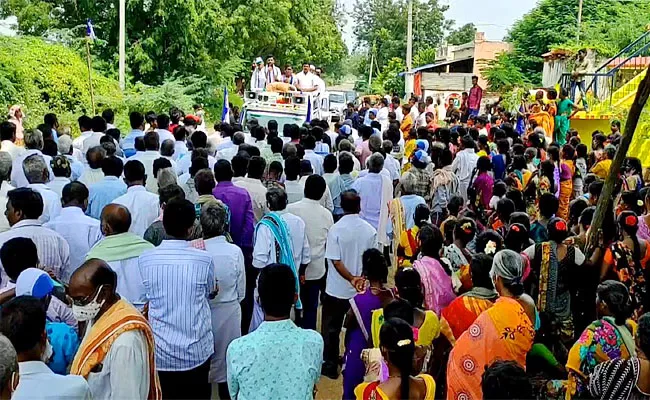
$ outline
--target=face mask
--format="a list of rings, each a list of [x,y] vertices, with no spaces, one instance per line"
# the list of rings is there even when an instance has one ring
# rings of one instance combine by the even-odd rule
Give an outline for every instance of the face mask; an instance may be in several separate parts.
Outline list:
[[[74,316],[76,320],[80,322],[92,320],[96,317],[104,303],[104,301],[98,304],[97,299],[101,291],[102,286],[101,285],[94,299],[87,304],[83,306],[79,306],[73,303],[72,307],[72,311]]]
[[[53,349],[48,339],[46,342],[46,346],[42,355],[41,356],[41,361],[44,363],[48,363],[51,358],[52,358],[53,354]]]

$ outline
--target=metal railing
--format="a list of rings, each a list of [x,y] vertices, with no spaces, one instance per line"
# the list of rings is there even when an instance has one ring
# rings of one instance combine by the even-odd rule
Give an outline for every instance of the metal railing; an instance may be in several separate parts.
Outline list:
[[[601,102],[605,102],[611,105],[622,101],[636,91],[636,85],[627,83],[633,82],[648,65],[647,60],[640,58],[650,55],[650,31],[643,34],[638,38],[605,62],[592,73],[585,74],[585,92],[590,93]],[[563,73],[559,82],[561,87],[569,91],[570,97],[574,99],[574,86],[572,82],[571,73]]]

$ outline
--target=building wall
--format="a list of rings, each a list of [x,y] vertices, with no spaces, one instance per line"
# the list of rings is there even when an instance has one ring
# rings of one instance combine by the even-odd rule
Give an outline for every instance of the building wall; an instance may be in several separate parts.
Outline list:
[[[480,72],[487,66],[488,61],[496,59],[497,54],[511,50],[512,46],[508,42],[494,41],[489,41],[485,40],[485,35],[481,32],[477,32],[475,37],[474,46],[474,66],[473,73],[479,77],[479,85],[485,89],[487,86],[487,82]]]
[[[422,72],[421,85],[424,89],[439,92],[460,92],[469,90],[471,86],[471,81],[472,73],[446,73]]]

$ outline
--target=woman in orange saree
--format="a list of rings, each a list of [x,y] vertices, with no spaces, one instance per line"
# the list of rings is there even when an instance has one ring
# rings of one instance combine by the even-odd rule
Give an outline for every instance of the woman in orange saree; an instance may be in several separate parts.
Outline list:
[[[500,296],[492,307],[483,312],[457,341],[450,355],[447,370],[447,400],[481,400],[482,396],[481,382],[485,367],[497,360],[514,361],[525,368],[526,355],[532,346],[535,333],[534,328],[536,317],[534,302],[530,297],[524,294],[524,288],[522,283],[523,261],[519,254],[510,250],[502,250],[495,255],[490,275]]]
[[[472,325],[482,312],[492,307],[498,296],[489,275],[493,261],[492,256],[484,254],[475,254],[472,258],[470,266],[471,270],[472,289],[453,300],[449,305],[442,310],[441,315],[441,331],[452,344]]]

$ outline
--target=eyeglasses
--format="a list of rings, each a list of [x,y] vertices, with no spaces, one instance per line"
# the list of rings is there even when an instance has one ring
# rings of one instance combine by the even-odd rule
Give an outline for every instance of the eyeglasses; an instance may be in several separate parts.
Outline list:
[[[100,285],[97,290],[90,295],[82,298],[81,299],[77,298],[72,298],[71,296],[72,302],[73,304],[77,306],[82,306],[86,305],[96,298],[99,292],[102,288],[105,285]]]

